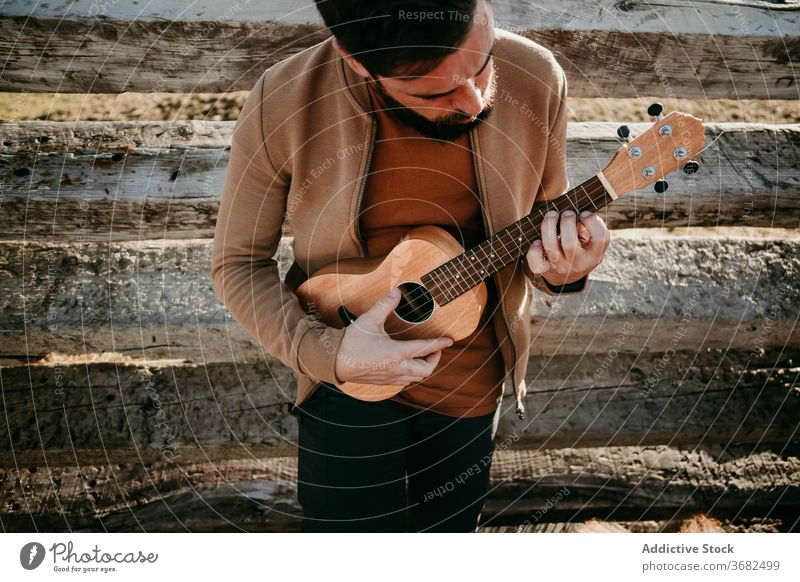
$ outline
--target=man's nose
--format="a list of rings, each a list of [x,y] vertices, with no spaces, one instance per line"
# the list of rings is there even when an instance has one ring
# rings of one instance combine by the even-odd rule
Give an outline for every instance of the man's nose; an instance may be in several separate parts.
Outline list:
[[[465,118],[472,120],[483,110],[483,98],[481,92],[472,79],[463,84],[455,94],[456,98],[452,106],[453,110],[458,111],[465,114]]]

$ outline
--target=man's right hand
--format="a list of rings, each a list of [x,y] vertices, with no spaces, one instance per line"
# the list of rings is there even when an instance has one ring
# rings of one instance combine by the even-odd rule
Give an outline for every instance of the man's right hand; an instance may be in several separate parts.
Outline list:
[[[453,341],[448,336],[432,339],[394,340],[385,332],[384,325],[386,318],[392,313],[399,303],[401,294],[397,288],[393,287],[388,294],[375,303],[370,309],[357,318],[345,329],[335,363],[335,374],[339,382],[351,382],[381,385],[405,385],[422,380],[431,374],[438,364],[441,354],[441,350],[452,345]]]

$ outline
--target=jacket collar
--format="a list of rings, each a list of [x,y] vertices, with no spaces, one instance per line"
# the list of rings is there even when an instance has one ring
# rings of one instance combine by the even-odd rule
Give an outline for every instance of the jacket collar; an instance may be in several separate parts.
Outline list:
[[[367,86],[367,79],[356,74],[334,48],[331,37],[326,41],[329,45],[332,53],[332,60],[334,60],[339,80],[344,89],[345,94],[359,115],[368,115],[371,104]]]

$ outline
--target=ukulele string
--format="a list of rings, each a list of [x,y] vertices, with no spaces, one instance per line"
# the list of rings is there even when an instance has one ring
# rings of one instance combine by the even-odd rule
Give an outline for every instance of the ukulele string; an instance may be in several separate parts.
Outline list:
[[[720,129],[718,134],[711,143],[710,143],[706,146],[705,146],[698,152],[694,155],[698,156],[707,149],[714,145],[720,138],[725,132],[725,131]]]
[[[454,264],[469,252],[477,253],[474,249],[476,249],[482,244],[489,242],[488,246],[494,250],[490,239],[497,237],[506,230],[505,228],[503,232],[497,233],[482,243],[476,245],[466,252],[454,258],[422,276],[429,275],[434,287],[429,290],[424,288],[418,291],[420,296],[424,296],[426,292],[433,294],[434,290],[440,295],[447,295],[447,289],[442,290],[442,285],[447,285],[450,290],[457,291],[450,280],[444,279],[445,275],[443,269],[445,270],[449,269],[449,265]],[[584,192],[577,198],[574,210],[576,210],[587,201],[592,202],[596,210],[601,209],[594,205],[593,197],[598,194],[605,191],[605,188],[600,183],[599,187],[595,188],[591,191],[587,191],[582,184],[571,191],[574,191],[579,189]],[[726,131],[720,129],[718,134],[708,145],[703,147],[695,156],[698,156],[711,147],[718,141],[725,132]],[[571,203],[572,201],[569,197],[569,193],[567,193],[553,201],[553,205],[559,211],[557,202],[561,197],[565,198]],[[456,297],[470,289],[486,278],[485,277],[476,281],[469,287],[465,290],[458,293]],[[503,250],[509,253],[509,258],[514,255],[503,245]],[[524,218],[531,219],[531,214],[525,216]],[[419,297],[414,297],[412,301],[419,299]],[[605,203],[601,208],[607,205],[609,203]],[[527,239],[528,233],[524,233]],[[543,217],[543,216],[540,210],[540,216]],[[413,291],[409,295],[409,296],[413,295]],[[499,251],[497,254],[502,255]],[[487,254],[484,251],[484,256]],[[548,208],[549,210],[553,208]]]
[[[605,193],[605,189],[599,181],[596,185],[587,190],[581,185],[551,202],[546,209],[539,211],[539,219],[543,218],[544,212],[555,209],[561,211],[569,209],[578,210],[587,202],[591,202],[596,211],[608,204],[609,200],[599,207],[594,202],[598,194]],[[457,291],[456,297],[477,285],[485,276],[473,282],[470,276],[471,284],[467,289],[456,289],[449,280],[440,277],[437,281],[436,274],[437,270],[442,276],[446,276],[445,270],[449,270],[451,263],[461,260],[467,253],[465,252],[428,273],[436,291],[441,295],[447,295],[446,288],[443,293],[442,285],[447,285],[450,290]],[[502,242],[502,237],[509,235],[509,226],[468,251],[476,255],[476,249],[483,252],[485,258],[487,258],[487,250],[495,251],[501,258],[504,250],[508,254],[508,258],[513,259],[514,255]],[[534,224],[533,229],[528,229],[528,233],[523,231],[523,226],[519,224],[520,232],[527,238],[538,233],[538,228]],[[503,246],[503,251],[498,251],[492,245],[499,240]],[[566,208],[560,208],[559,201],[565,201],[570,202]],[[529,223],[534,213],[532,213],[519,220],[518,223],[527,218]],[[571,193],[581,190],[573,201]],[[489,249],[477,248],[484,244]],[[418,292],[424,294],[426,290],[424,289]],[[521,250],[518,256],[522,254]]]
[[[510,227],[506,227],[488,239],[476,245],[466,252],[450,260],[424,275],[428,275],[433,284],[433,289],[424,288],[411,290],[407,296],[410,301],[417,301],[428,293],[434,294],[434,290],[440,295],[446,295],[447,289],[443,290],[442,285],[448,285],[449,289],[456,290],[450,281],[443,278],[450,265],[461,260],[469,252],[475,254],[479,251],[483,252],[485,258],[488,258],[484,249],[479,247],[484,244],[498,254],[498,258],[502,258],[504,252],[508,254],[508,258],[513,258],[514,254],[503,244],[501,239]],[[539,217],[544,218],[544,212],[554,209],[561,211],[572,209],[577,211],[589,201],[596,211],[607,205],[607,203],[598,208],[594,203],[597,194],[606,193],[604,186],[599,182],[588,191],[581,185],[551,202],[553,206],[549,206],[543,211],[539,210]],[[568,208],[560,209],[557,201],[563,199],[569,202]],[[457,294],[457,296],[472,288],[487,277],[484,277],[473,282],[471,286]],[[504,248],[501,252],[493,248],[493,244],[499,240]],[[532,232],[523,232],[527,240],[530,234],[538,234],[535,225]],[[575,199],[571,198],[569,193],[581,190]],[[517,222],[518,223],[525,219],[531,220],[532,214],[528,214]],[[521,233],[523,227],[519,226]]]

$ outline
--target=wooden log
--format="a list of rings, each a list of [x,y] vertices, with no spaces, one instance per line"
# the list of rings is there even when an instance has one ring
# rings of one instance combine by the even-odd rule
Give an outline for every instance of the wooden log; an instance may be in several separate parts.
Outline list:
[[[670,446],[641,448],[635,447],[618,449],[631,456],[621,463],[615,448],[562,449],[556,457],[550,451],[508,450],[492,468],[492,478],[504,484],[487,501],[486,514],[493,516],[484,525],[511,523],[531,524],[546,521],[574,521],[596,518],[608,521],[662,519],[697,511],[719,515],[773,515],[786,509],[788,517],[796,520],[800,502],[796,447],[787,448],[780,445],[771,449],[716,446],[685,449]]]
[[[262,361],[264,348],[232,319],[212,288],[210,278],[211,243],[207,240],[151,241],[129,243],[40,244],[0,243],[0,321],[0,356],[4,364],[29,362],[46,357],[50,353],[73,354],[116,352],[140,359],[177,359],[192,363]],[[687,238],[631,239],[621,237],[612,243],[603,263],[593,273],[587,291],[575,296],[554,297],[534,294],[531,355],[604,354],[618,341],[618,350],[630,353],[709,349],[750,351],[800,345],[797,315],[800,310],[800,289],[793,283],[800,266],[800,241]],[[284,239],[278,254],[281,275],[285,275],[291,260],[290,241]]]
[[[608,364],[609,355],[531,357],[528,377],[527,418],[520,421],[514,412],[514,401],[507,389],[496,439],[543,449],[583,446],[782,442],[800,442],[799,348],[771,350],[758,358],[743,352],[674,352],[665,360],[662,354],[619,354]],[[160,452],[169,457],[177,448],[264,445],[280,447],[297,439],[296,419],[287,412],[295,394],[295,376],[273,359],[260,363],[189,365],[156,363],[146,366],[122,362],[91,363],[65,362],[2,369],[4,414],[0,418],[0,452],[113,448]]]
[[[593,518],[584,522],[549,522],[519,525],[497,526],[487,525],[480,528],[479,533],[651,533],[782,533],[796,530],[795,520],[766,517],[736,516],[718,519],[709,517],[700,513],[692,516],[680,516],[672,519],[639,521],[624,521],[604,522]]]
[[[212,237],[228,159],[228,150],[234,122],[181,121],[172,123],[30,122],[0,124],[0,166],[4,176],[0,189],[0,240],[28,240],[66,242]],[[603,215],[611,228],[741,225],[767,227],[797,227],[800,210],[800,125],[728,124],[708,124],[706,142],[710,147],[699,157],[701,172],[689,177],[678,171],[669,176],[670,190],[662,195],[650,189],[633,192],[608,207]],[[615,123],[591,122],[568,125],[569,180],[577,185],[601,170],[619,148]],[[631,124],[633,133],[642,133],[649,124]]]
[[[5,531],[298,531],[301,509],[296,499],[296,456],[275,457],[256,449],[212,449],[182,451],[173,459],[140,459],[130,450],[87,451],[78,449],[63,453],[3,455],[0,459],[0,521]],[[763,444],[755,447],[612,447],[550,451],[496,449],[491,469],[488,499],[481,518],[481,528],[514,527],[520,531],[534,531],[549,524],[573,523],[590,520],[646,522],[656,520],[674,523],[699,512],[733,523],[766,517],[784,531],[797,528],[797,511],[800,506],[800,464],[797,450]]]
[[[198,2],[189,10],[176,0],[165,0],[142,7],[125,3],[59,0],[43,6],[29,0],[5,1],[0,19],[0,48],[7,57],[0,81],[0,91],[117,92],[128,91],[225,91],[250,89],[265,68],[326,38],[320,18],[310,2],[301,5],[283,0],[263,4]],[[794,0],[777,5],[769,2],[746,3],[724,0],[686,3],[681,0],[668,0],[663,2],[600,0],[589,5],[578,0],[537,2],[520,0],[492,3],[496,26],[529,37],[553,50],[567,71],[572,95],[594,97],[655,95],[706,98],[746,98],[795,99],[799,95],[792,63],[797,61],[800,5]]]
[[[613,358],[613,348],[604,356],[564,356],[556,358],[532,357],[527,378],[529,390],[526,400],[527,417],[521,421],[514,413],[510,395],[506,397],[506,411],[499,420],[498,435],[503,438],[517,438],[528,446],[547,448],[587,446],[659,444],[690,445],[701,443],[741,443],[765,441],[777,442],[800,441],[800,369],[796,365],[800,350],[796,348],[770,351],[761,358],[739,352],[705,351],[695,351],[660,354],[620,354]]]

